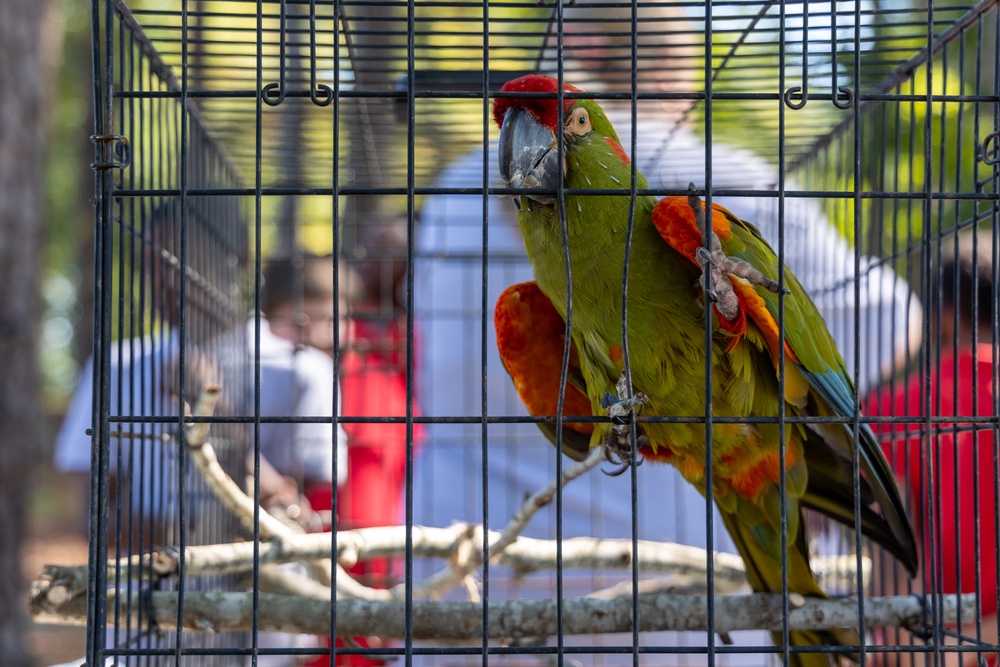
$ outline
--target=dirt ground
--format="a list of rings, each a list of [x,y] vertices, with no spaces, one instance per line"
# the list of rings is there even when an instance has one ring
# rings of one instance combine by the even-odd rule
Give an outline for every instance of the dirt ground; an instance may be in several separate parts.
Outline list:
[[[23,574],[27,588],[46,563],[59,564],[86,564],[88,545],[84,532],[86,507],[84,500],[73,485],[50,469],[37,471],[33,496],[30,503],[29,534],[22,552]],[[39,667],[82,659],[85,653],[85,633],[83,627],[34,624],[28,634],[27,643]]]

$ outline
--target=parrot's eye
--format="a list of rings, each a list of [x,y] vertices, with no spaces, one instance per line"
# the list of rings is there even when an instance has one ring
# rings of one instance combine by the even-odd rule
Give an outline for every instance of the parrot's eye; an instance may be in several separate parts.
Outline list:
[[[573,111],[567,123],[567,129],[571,132],[577,135],[583,135],[592,131],[592,125],[587,111],[583,108],[578,108]]]

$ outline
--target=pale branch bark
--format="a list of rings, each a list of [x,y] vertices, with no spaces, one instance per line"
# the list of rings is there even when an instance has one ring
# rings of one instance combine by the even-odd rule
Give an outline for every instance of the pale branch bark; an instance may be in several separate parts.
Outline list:
[[[270,564],[261,566],[259,573],[259,588],[261,592],[274,593],[297,596],[328,601],[332,599],[330,588],[322,585],[310,577],[287,566],[283,567],[277,565]]]
[[[584,461],[563,467],[561,479],[553,479],[544,487],[527,498],[507,524],[497,540],[491,543],[488,548],[488,558],[492,560],[515,541],[537,511],[551,503],[558,489],[606,460],[603,447],[597,447],[592,449],[589,455]],[[466,549],[456,549],[454,553],[463,557],[453,559],[453,564],[429,577],[413,590],[413,597],[429,597],[445,593],[464,580],[483,563],[482,548],[477,549],[468,544]],[[405,594],[405,584],[394,587],[393,592],[398,599]],[[480,538],[479,545],[484,543]]]
[[[301,528],[289,526],[267,513],[263,508],[259,508],[227,474],[218,462],[214,449],[207,439],[210,424],[206,422],[195,422],[188,427],[185,436],[185,442],[192,457],[207,485],[219,500],[237,517],[253,522],[255,508],[261,538],[286,538],[301,533]],[[380,600],[389,599],[386,592],[364,586],[352,578],[337,564],[334,578],[332,561],[327,557],[309,563],[308,567],[320,584],[330,586],[335,580],[338,595],[370,600]],[[221,394],[221,386],[215,383],[206,383],[198,398],[193,412],[194,416],[210,416],[213,412]]]
[[[639,540],[637,560],[642,574],[666,574],[670,580],[657,585],[675,592],[705,593],[707,554],[704,548]],[[563,541],[561,562],[563,570],[628,570],[633,560],[631,539],[570,538]],[[337,561],[344,567],[350,567],[362,560],[405,555],[406,531],[402,525],[341,531],[337,535]],[[184,551],[185,574],[189,577],[250,571],[253,566],[254,542],[242,542],[188,547]],[[258,555],[260,565],[317,560],[331,557],[332,537],[328,532],[285,536],[259,543]],[[412,530],[412,549],[415,556],[450,559],[461,544],[482,545],[482,526],[458,523],[446,528],[414,526]],[[520,537],[495,557],[494,562],[511,567],[516,577],[536,571],[557,570],[556,541]],[[150,553],[108,562],[109,579],[128,577],[134,578],[171,577],[178,575],[180,559],[176,550],[158,549]],[[812,558],[812,567],[822,588],[843,589],[854,585],[855,556]],[[729,593],[746,586],[743,561],[734,554],[716,552],[714,557],[716,593]],[[46,565],[38,580],[48,580],[48,587],[60,586],[72,589],[86,582],[86,566]],[[870,559],[863,558],[863,569],[867,578],[871,566]],[[490,543],[496,543],[502,535],[496,531],[490,531]]]
[[[358,600],[329,601],[299,596],[259,593],[258,630],[320,635],[329,634],[331,606],[336,609],[336,635],[346,637],[375,635],[388,638],[403,638],[407,625],[406,607],[402,601],[377,602]],[[420,601],[413,603],[410,624],[414,640],[447,641],[475,640],[482,637],[482,608],[479,603],[463,602]],[[184,594],[183,629],[197,631],[250,631],[253,613],[252,593],[206,593],[189,591]],[[490,604],[488,637],[512,640],[557,634],[556,601],[549,599],[496,602]],[[707,631],[708,597],[660,594],[638,596],[639,631]],[[564,635],[623,633],[632,631],[632,599],[628,596],[611,599],[577,598],[562,602]],[[780,594],[754,594],[714,597],[715,632],[721,634],[750,629],[782,630],[782,602]],[[858,627],[858,599],[850,597],[837,599],[800,598],[788,614],[789,630],[823,630]],[[923,596],[865,598],[865,627],[919,627],[932,603]],[[31,609],[38,622],[80,625],[86,622],[85,600],[75,598],[57,609],[33,599]],[[150,599],[153,621],[162,629],[174,629],[177,622],[177,592],[153,592]],[[944,624],[975,615],[977,606],[975,595],[936,597]],[[111,589],[108,602],[109,618],[118,603],[123,623],[129,609],[136,614],[144,603],[134,592],[130,600]]]
[[[186,436],[186,444],[195,463],[206,483],[215,496],[236,516],[253,521],[255,505],[253,501],[225,471],[218,462],[214,449],[207,440],[209,423],[205,422],[188,425]],[[194,416],[211,416],[221,393],[221,387],[216,384],[205,385],[195,405]],[[262,509],[259,512],[259,530],[262,538],[269,538],[291,534],[291,530],[277,519]]]
[[[481,611],[470,576],[483,562],[482,547],[488,537],[488,557],[522,574],[550,568],[625,569],[632,566],[632,540],[571,539],[558,543],[519,537],[533,514],[552,501],[560,482],[556,479],[527,499],[502,532],[485,535],[481,526],[458,524],[446,529],[411,527],[413,554],[447,558],[453,564],[413,589],[416,598],[444,593],[462,583],[469,584],[471,602],[417,602],[412,619],[415,639],[452,641],[481,636]],[[329,626],[332,535],[324,534],[305,535],[258,509],[261,536],[270,541],[190,547],[184,551],[185,576],[244,571],[253,568],[255,550],[260,568],[260,629],[286,632],[327,634]],[[565,603],[568,634],[629,631],[633,587],[639,593],[640,631],[667,629],[706,629],[707,597],[669,594],[674,587],[693,592],[706,577],[707,553],[700,548],[640,541],[636,556],[643,572],[668,572],[672,579],[630,581]],[[403,636],[406,619],[402,603],[387,600],[391,592],[372,590],[354,581],[340,568],[366,558],[402,554],[406,546],[407,527],[385,527],[337,533],[338,628],[345,635]],[[85,619],[82,591],[86,588],[86,568],[47,566],[34,586],[30,608],[38,621],[75,623]],[[184,627],[191,630],[232,630],[249,628],[251,593],[186,593]],[[531,638],[554,634],[555,602],[547,600],[505,602],[491,605],[490,637],[496,638]],[[252,519],[256,506],[220,467],[208,439],[207,424],[193,424],[187,429],[186,442],[202,475],[221,501],[241,518]],[[717,632],[755,627],[780,627],[780,603],[771,596],[716,597]],[[856,616],[856,604],[794,597],[794,614],[809,608],[812,615],[798,620],[792,629],[811,629],[817,618],[851,626]],[[166,549],[109,563],[108,567],[164,576],[177,576],[181,558]],[[715,554],[717,591],[746,585],[742,561],[733,554]],[[911,597],[892,602],[870,601],[868,618],[874,622],[883,603],[892,625],[914,623]],[[176,593],[152,593],[155,620],[165,628],[174,625],[176,616]],[[604,455],[596,449],[586,461],[566,468],[561,483],[565,484],[599,464]],[[220,389],[210,384],[199,398],[194,411],[198,416],[212,414]],[[317,581],[276,564],[293,561],[324,566]],[[816,563],[818,572],[851,570],[840,562]],[[109,589],[109,607],[123,594]]]

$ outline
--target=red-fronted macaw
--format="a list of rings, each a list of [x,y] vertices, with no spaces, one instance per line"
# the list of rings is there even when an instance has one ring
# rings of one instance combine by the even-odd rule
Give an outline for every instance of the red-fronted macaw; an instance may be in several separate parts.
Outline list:
[[[756,229],[717,205],[711,211],[710,249],[702,247],[706,213],[698,197],[636,197],[628,286],[628,344],[633,397],[623,397],[642,416],[705,416],[705,285],[710,271],[713,303],[712,382],[712,496],[747,567],[748,580],[756,591],[782,591],[778,420],[748,423],[722,418],[777,417],[781,400],[789,417],[852,415],[854,387],[820,313],[789,269],[784,270],[784,339],[778,327],[778,258]],[[631,164],[606,116],[592,99],[565,99],[559,110],[554,79],[533,74],[506,83],[504,93],[552,93],[551,97],[498,97],[493,106],[494,119],[500,128],[499,170],[509,186],[528,190],[514,198],[536,281],[513,286],[501,295],[494,315],[500,354],[531,414],[555,415],[564,345],[567,290],[560,212],[555,191],[561,174],[565,189],[618,189],[618,194],[566,194],[563,198],[572,274],[572,345],[564,415],[607,414],[607,394],[623,396],[616,386],[623,374],[622,295],[625,238],[630,209]],[[810,569],[802,508],[817,510],[850,526],[855,526],[852,465],[856,439],[851,423],[792,422],[785,425],[785,442],[788,590],[808,596],[824,596]],[[914,538],[890,470],[870,429],[864,424],[856,435],[861,474],[861,524],[863,533],[891,551],[913,575],[918,564]],[[686,480],[706,494],[706,426],[699,422],[639,421],[636,441],[642,458],[674,465]],[[627,429],[606,422],[564,423],[561,451],[577,461],[592,447],[604,444],[627,464],[631,461]],[[857,644],[857,632],[791,632],[793,646]],[[795,665],[829,665],[830,653],[792,653]],[[784,356],[784,396],[779,398],[778,368]],[[637,189],[648,189],[647,179],[637,172]],[[556,132],[563,133],[562,169]],[[553,424],[542,424],[552,440]]]

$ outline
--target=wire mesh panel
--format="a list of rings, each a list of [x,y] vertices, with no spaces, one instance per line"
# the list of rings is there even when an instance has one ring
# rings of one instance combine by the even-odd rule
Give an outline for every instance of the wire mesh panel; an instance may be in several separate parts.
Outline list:
[[[120,6],[103,15],[95,12],[95,50],[104,56],[98,80],[114,92],[107,97],[99,84],[97,112],[104,127],[95,134],[98,224],[95,330],[95,350],[57,442],[57,463],[81,459],[92,472],[91,561],[109,563],[108,569],[91,568],[90,653],[132,663],[119,655],[142,655],[147,664],[166,662],[180,649],[203,654],[206,664],[226,664],[221,652],[246,645],[243,633],[179,633],[185,601],[195,609],[210,592],[233,589],[238,579],[221,571],[193,577],[185,573],[184,553],[187,547],[233,542],[247,529],[224,505],[186,446],[203,426],[214,447],[214,464],[237,481],[245,475],[250,434],[247,424],[230,421],[252,410],[251,367],[246,338],[248,229],[242,202],[232,194],[200,199],[187,196],[188,188],[234,188],[241,180],[223,146],[211,134],[197,110],[176,98],[181,86],[173,73],[159,58],[125,6]],[[194,425],[188,420],[208,396],[222,391],[213,413],[228,422]],[[177,600],[177,623],[163,624],[156,614],[153,601],[163,594]],[[170,560],[180,576],[161,576],[149,564],[156,558]]]
[[[99,285],[91,561],[115,565],[91,570],[89,659],[301,663],[769,665],[996,663],[1000,448],[997,303],[1000,98],[997,2],[832,2],[283,2],[95,0]],[[270,372],[272,335],[291,360],[288,390]]]

